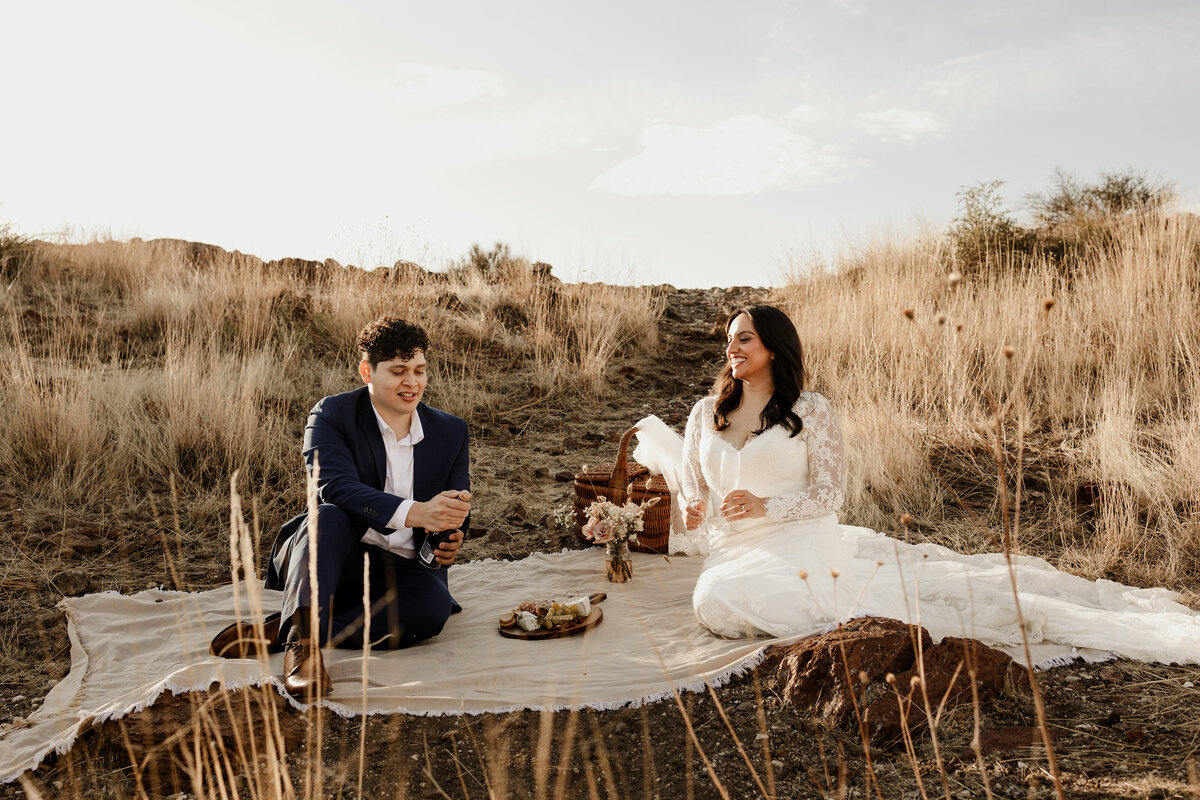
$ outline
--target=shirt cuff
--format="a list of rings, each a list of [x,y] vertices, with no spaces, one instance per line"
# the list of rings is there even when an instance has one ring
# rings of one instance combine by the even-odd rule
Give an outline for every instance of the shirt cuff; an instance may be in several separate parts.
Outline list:
[[[397,530],[405,529],[411,527],[406,524],[406,520],[409,512],[416,501],[411,499],[402,501],[396,511],[387,524],[386,527],[390,529]]]

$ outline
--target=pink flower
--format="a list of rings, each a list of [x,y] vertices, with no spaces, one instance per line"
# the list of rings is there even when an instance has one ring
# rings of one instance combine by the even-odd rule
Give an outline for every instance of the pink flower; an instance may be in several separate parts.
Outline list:
[[[590,524],[590,539],[597,543],[606,543],[612,540],[614,536],[614,532],[611,524],[606,520],[596,520],[594,524]]]
[[[593,541],[593,530],[599,521],[598,517],[590,517],[587,522],[583,527],[581,532],[583,537],[589,541]]]

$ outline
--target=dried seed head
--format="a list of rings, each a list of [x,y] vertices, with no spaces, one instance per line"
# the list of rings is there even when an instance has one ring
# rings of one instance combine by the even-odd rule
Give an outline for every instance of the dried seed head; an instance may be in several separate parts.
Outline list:
[[[1015,349],[1011,346],[1007,345],[1002,348],[1002,352],[1006,359],[1012,359],[1015,354]]]
[[[876,560],[877,567],[883,567],[885,563],[881,560]]]
[[[807,580],[808,574],[806,570],[802,569],[798,571],[798,575],[801,580]]]
[[[831,577],[835,579],[839,577],[839,571],[835,568],[830,570]]]
[[[896,681],[896,676],[892,673],[888,672],[885,677],[885,681],[890,685],[895,685]]]
[[[956,323],[954,326],[956,332],[961,332],[963,325],[962,323]]]
[[[910,686],[915,689],[921,685],[921,678],[917,675],[913,675],[910,680]]]
[[[939,326],[946,324],[947,318],[945,314],[938,314],[936,317],[936,321]]]
[[[864,671],[860,670],[857,677],[861,685],[867,685],[870,681],[869,675]]]
[[[913,519],[911,515],[906,513],[899,515],[899,520],[905,528],[910,528],[913,523]]]
[[[1047,298],[1043,300],[1042,304],[1044,311],[1048,312],[1055,306],[1056,302],[1054,298]]]
[[[960,273],[956,272],[948,274],[947,281],[948,284],[951,289],[956,288],[961,281],[962,277]]]
[[[907,308],[903,310],[903,314],[908,320],[913,321],[915,317],[915,313],[913,309]]]

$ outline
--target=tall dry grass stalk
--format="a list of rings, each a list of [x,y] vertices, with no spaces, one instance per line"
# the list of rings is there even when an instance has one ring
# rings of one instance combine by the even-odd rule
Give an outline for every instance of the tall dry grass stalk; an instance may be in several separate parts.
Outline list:
[[[1168,585],[1196,598],[1191,582],[1200,569],[1200,458],[1194,445],[1200,438],[1200,239],[1200,221],[1195,216],[1158,214],[1114,221],[1110,241],[1066,265],[1042,261],[1022,264],[1008,255],[951,286],[947,279],[958,267],[944,237],[931,231],[869,243],[844,257],[830,273],[795,276],[779,295],[799,327],[815,388],[828,394],[839,408],[851,455],[845,521],[887,531],[901,510],[915,517],[917,535],[967,550],[1001,549],[995,532],[1003,512],[997,494],[991,442],[993,419],[985,394],[1003,398],[1024,358],[1029,358],[1026,389],[1007,413],[1008,434],[1002,457],[1018,550],[1048,556],[1075,573],[1142,584]],[[1053,318],[1042,332],[1039,320],[1047,296],[1057,300]]]

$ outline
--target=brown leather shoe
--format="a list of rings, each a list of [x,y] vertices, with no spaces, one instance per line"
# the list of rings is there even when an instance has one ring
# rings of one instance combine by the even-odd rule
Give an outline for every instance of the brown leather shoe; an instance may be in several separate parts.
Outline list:
[[[210,654],[226,658],[254,658],[263,653],[276,653],[283,649],[277,642],[280,626],[281,615],[277,612],[266,617],[263,621],[262,635],[260,636],[253,621],[247,620],[236,622],[222,629],[214,638],[210,646]]]
[[[294,697],[310,697],[316,694],[319,687],[320,694],[328,694],[332,688],[332,682],[323,665],[320,647],[312,640],[306,639],[295,642],[288,642],[284,649],[284,668],[283,673],[285,689]]]

